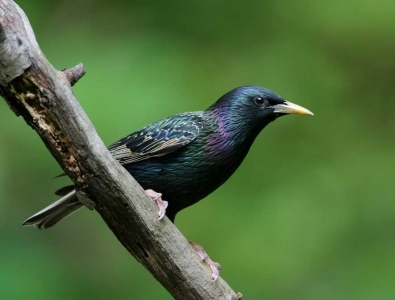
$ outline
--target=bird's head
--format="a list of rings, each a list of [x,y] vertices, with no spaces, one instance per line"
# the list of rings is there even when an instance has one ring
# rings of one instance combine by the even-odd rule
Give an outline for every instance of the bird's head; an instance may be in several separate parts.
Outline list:
[[[230,132],[245,131],[253,131],[257,133],[261,130],[268,124],[273,121],[278,117],[290,114],[313,115],[313,113],[307,109],[286,100],[277,94],[265,88],[254,86],[243,86],[235,89],[225,94],[215,103],[209,108],[219,119],[223,124],[225,130]]]

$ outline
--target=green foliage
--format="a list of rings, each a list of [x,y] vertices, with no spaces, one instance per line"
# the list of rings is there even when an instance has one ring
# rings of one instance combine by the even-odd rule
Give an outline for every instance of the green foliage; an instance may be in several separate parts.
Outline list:
[[[241,291],[247,299],[393,299],[395,295],[395,191],[393,185],[395,160],[393,130],[395,126],[394,103],[395,1],[343,1],[319,2],[311,0],[283,1],[250,1],[242,5],[240,1],[101,1],[85,0],[59,1],[18,0],[29,17],[44,53],[58,70],[84,61],[87,75],[73,88],[102,138],[108,144],[149,123],[178,112],[205,109],[225,92],[237,86],[248,84],[261,85],[273,90],[291,101],[311,109],[316,115],[312,118],[292,116],[279,119],[260,135],[242,166],[226,184],[206,199],[178,215],[176,224],[188,238],[204,246],[208,253],[223,266],[222,275],[236,291]],[[23,220],[56,199],[52,192],[69,181],[64,179],[51,180],[62,171],[37,136],[0,101],[0,217],[1,221],[0,236],[0,299],[171,299],[168,293],[125,251],[96,213],[83,210],[48,231],[41,232],[19,226]]]

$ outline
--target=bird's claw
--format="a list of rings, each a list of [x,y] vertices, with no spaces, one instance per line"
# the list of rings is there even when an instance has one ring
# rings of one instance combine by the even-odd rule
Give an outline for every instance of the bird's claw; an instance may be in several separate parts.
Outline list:
[[[206,262],[210,267],[212,271],[212,275],[214,282],[218,280],[221,271],[221,267],[219,263],[215,262],[213,262],[209,257],[205,259]]]
[[[158,213],[159,217],[158,220],[162,220],[166,213],[166,209],[168,206],[168,202],[161,199],[162,195],[161,193],[158,193],[151,189],[149,189],[145,191],[148,196],[157,204],[159,208],[159,212]]]
[[[168,202],[163,200],[162,201],[160,197],[159,201],[154,201],[157,203],[159,208],[159,213],[158,211],[159,216],[158,220],[164,219],[162,218],[164,217],[166,212],[166,210],[167,206],[168,208]]]
[[[219,263],[215,262],[213,262],[206,252],[203,248],[203,247],[194,243],[190,241],[189,242],[191,245],[199,255],[202,261],[205,261],[209,266],[211,268],[213,280],[216,281],[219,277],[221,271],[221,267]]]

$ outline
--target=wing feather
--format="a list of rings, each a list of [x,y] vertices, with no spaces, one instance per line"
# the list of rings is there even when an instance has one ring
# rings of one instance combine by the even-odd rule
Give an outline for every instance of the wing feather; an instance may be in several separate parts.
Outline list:
[[[173,116],[154,123],[120,140],[109,147],[111,154],[123,165],[133,163],[155,157],[162,156],[175,151],[195,140],[204,125],[205,120],[201,112],[194,113],[186,113]]]

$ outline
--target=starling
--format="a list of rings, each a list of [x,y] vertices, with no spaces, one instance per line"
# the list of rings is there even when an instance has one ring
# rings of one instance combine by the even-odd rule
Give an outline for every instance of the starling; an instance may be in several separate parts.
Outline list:
[[[280,96],[270,90],[256,86],[244,86],[232,90],[224,95],[205,111],[183,113],[174,115],[151,124],[133,133],[113,144],[108,148],[111,153],[136,180],[145,189],[147,193],[159,206],[159,220],[166,214],[173,223],[177,212],[199,201],[211,193],[224,183],[234,172],[239,166],[247,154],[256,137],[265,126],[279,117],[289,114],[295,114],[314,115],[309,110],[285,100]],[[60,189],[56,194],[64,196],[56,202],[26,220],[22,225],[33,225],[40,229],[48,228],[83,206],[77,198],[73,185]],[[219,268],[208,257],[202,248],[196,244],[191,243],[198,252],[210,265],[213,270],[213,276],[218,278]]]

